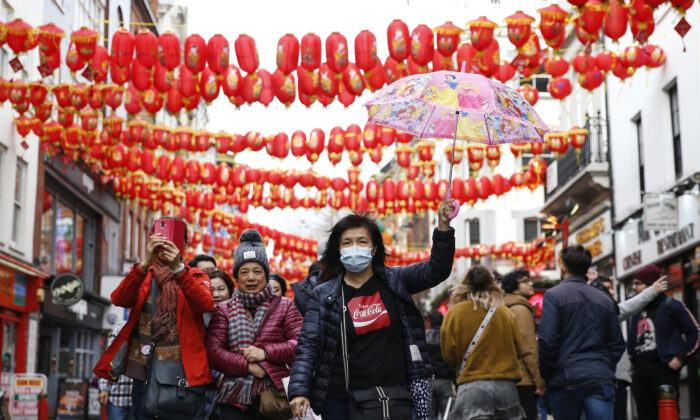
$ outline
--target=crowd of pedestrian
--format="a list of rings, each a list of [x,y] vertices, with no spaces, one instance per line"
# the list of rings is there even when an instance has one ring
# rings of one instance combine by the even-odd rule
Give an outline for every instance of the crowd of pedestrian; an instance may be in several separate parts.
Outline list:
[[[255,230],[244,231],[234,252],[233,280],[209,255],[199,255],[186,265],[175,241],[155,233],[148,236],[145,259],[133,266],[111,296],[113,304],[129,309],[129,317],[110,332],[105,352],[93,370],[99,377],[99,397],[109,420],[155,418],[234,419],[314,419],[317,414],[326,420],[365,419],[544,419],[549,412],[557,420],[626,419],[627,388],[631,388],[640,420],[656,418],[659,385],[679,386],[679,370],[700,347],[700,327],[684,304],[665,295],[667,284],[658,267],[649,265],[636,272],[632,284],[637,295],[618,304],[612,279],[592,273],[590,251],[575,245],[561,251],[562,282],[544,293],[540,323],[530,299],[535,292],[530,272],[520,268],[502,276],[481,265],[475,265],[451,289],[451,306],[445,315],[435,310],[424,317],[410,296],[438,285],[451,275],[455,249],[454,231],[449,224],[454,205],[449,201],[440,205],[429,261],[402,267],[385,266],[386,249],[377,222],[365,215],[351,214],[341,219],[318,246],[318,258],[303,281],[291,284],[295,300],[287,299],[287,281],[271,269],[261,235]],[[621,323],[628,321],[627,341],[623,337]]]

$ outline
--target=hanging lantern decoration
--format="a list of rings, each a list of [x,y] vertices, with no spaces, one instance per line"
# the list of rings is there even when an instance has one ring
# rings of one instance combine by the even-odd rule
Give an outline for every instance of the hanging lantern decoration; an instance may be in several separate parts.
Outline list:
[[[23,138],[27,136],[31,131],[31,119],[28,117],[23,115],[14,119],[16,130]]]
[[[160,64],[156,64],[155,69],[153,73],[153,86],[156,90],[162,94],[167,93],[173,85],[173,72],[169,70]]]
[[[165,104],[166,110],[172,114],[176,114],[180,112],[183,107],[182,96],[178,89],[177,89],[176,85],[173,85],[167,94],[167,98]]]
[[[464,151],[464,146],[460,145],[455,145],[454,156],[453,158],[452,153],[452,146],[450,145],[446,146],[444,150],[448,162],[454,165],[458,165],[462,162]]]
[[[158,45],[159,47],[158,39],[154,33],[147,29],[141,29],[135,37],[134,45],[135,47],[135,56],[140,65],[148,69],[152,69],[158,60]]]
[[[529,40],[531,31],[531,25],[535,20],[534,18],[526,14],[521,11],[517,11],[516,13],[505,18],[505,21],[507,25],[507,33],[509,41],[517,48],[522,47]]]
[[[301,66],[308,71],[313,71],[319,68],[321,64],[322,49],[321,42],[321,38],[317,35],[313,33],[308,33],[301,38]]]
[[[670,5],[677,10],[678,14],[682,16],[684,16],[686,11],[692,6],[694,2],[690,0],[669,0]]]
[[[566,132],[568,142],[575,150],[577,158],[577,165],[580,161],[581,150],[584,146],[586,140],[588,136],[588,129],[578,127],[574,127]]]
[[[559,77],[550,79],[547,89],[551,96],[557,99],[562,100],[572,93],[572,87],[571,83],[569,79],[565,77]]]
[[[135,88],[141,91],[145,91],[151,86],[152,82],[153,74],[153,70],[150,70],[141,64],[139,60],[132,60],[132,82]]]
[[[396,161],[399,166],[407,170],[411,163],[414,150],[412,147],[405,145],[401,145],[396,147],[395,151],[396,157]]]
[[[586,73],[596,68],[597,64],[594,56],[587,56],[582,52],[576,54],[572,60],[571,64],[574,70],[578,73]]]
[[[110,63],[123,68],[129,66],[133,58],[135,40],[133,34],[127,29],[121,26],[114,34],[111,41]]]
[[[654,32],[655,26],[653,19],[642,21],[638,20],[634,18],[630,18],[630,27],[633,37],[638,43],[645,45],[652,33]]]
[[[494,29],[498,27],[496,23],[489,20],[484,16],[481,16],[477,19],[467,22],[470,32],[470,37],[471,45],[478,51],[483,51],[490,46],[493,39],[494,39],[493,35]]]
[[[567,137],[565,133],[560,132],[556,131],[551,131],[545,135],[544,139],[548,149],[552,152],[555,158],[557,158],[561,155],[565,154],[568,147]]]
[[[465,67],[467,73],[472,73],[475,65],[475,59],[477,54],[477,50],[469,43],[464,43],[458,47],[457,52],[457,68],[461,69]]]
[[[645,65],[646,61],[646,52],[643,48],[636,45],[626,47],[624,51],[619,57],[622,65],[626,67],[630,67],[639,68]]]
[[[112,82],[117,84],[122,85],[126,84],[131,78],[131,66],[127,65],[125,67],[121,67],[117,66],[114,62],[110,61],[110,75]]]
[[[131,83],[124,94],[124,99],[125,109],[129,114],[136,115],[141,111],[142,107],[143,94],[138,90],[136,88],[133,83]]]
[[[333,32],[326,40],[326,61],[330,70],[334,73],[336,78],[340,78],[340,74],[347,68],[349,62],[348,59],[348,46],[346,38],[338,32]]]
[[[208,40],[206,47],[206,58],[208,66],[218,79],[229,68],[230,49],[228,41],[222,34],[216,34]],[[258,58],[254,40],[246,35],[241,36],[245,38],[242,40],[241,53],[247,57],[243,58],[250,67],[256,67],[248,73],[254,72],[257,68],[257,64]],[[248,54],[251,54],[250,46],[252,40],[252,50],[253,56],[249,58]],[[238,56],[238,48],[237,50],[237,58]],[[237,38],[236,43],[239,43]],[[239,62],[240,65],[240,57]]]
[[[84,131],[92,131],[96,130],[99,114],[93,108],[88,110],[84,110],[79,113],[81,122],[81,126]]]
[[[67,51],[65,61],[66,65],[73,74],[77,72],[82,69],[85,65],[85,61],[78,53],[76,45],[72,42],[71,42]]]
[[[469,164],[470,169],[472,176],[476,176],[479,170],[482,168],[484,159],[486,154],[486,147],[481,144],[467,144],[467,153]]]
[[[198,80],[189,69],[185,66],[180,66],[179,77],[176,84],[180,93],[182,94],[183,98],[188,97],[192,97],[198,93]]]
[[[555,78],[561,77],[567,73],[569,69],[569,64],[562,56],[558,55],[554,55],[547,58],[544,62],[544,68],[545,72]]]
[[[627,29],[628,16],[629,14],[628,9],[622,0],[609,0],[609,2],[604,21],[604,32],[605,36],[613,40],[616,44],[620,38],[624,35]]]
[[[401,78],[407,76],[405,63],[402,68],[399,67],[399,63],[391,57],[388,57],[385,62],[383,66],[386,73],[388,82],[392,83]]]
[[[7,44],[17,56],[21,52],[25,52],[30,36],[33,32],[33,27],[19,18],[11,21],[3,25],[2,30],[6,35],[6,40]]]
[[[51,116],[53,108],[53,103],[47,101],[37,106],[35,106],[35,110],[34,115],[40,122],[45,123]]]
[[[92,81],[96,83],[100,83],[105,81],[107,79],[109,67],[109,55],[108,50],[104,47],[99,45],[95,47],[95,51],[91,59],[90,66],[92,73]]]
[[[32,105],[37,106],[41,105],[45,100],[49,90],[47,85],[42,81],[36,81],[28,83],[28,89],[29,101]]]
[[[71,105],[78,110],[82,109],[86,106],[88,102],[89,88],[87,85],[80,83],[82,84],[75,84],[71,90]]]
[[[342,76],[343,80],[344,88],[350,93],[355,96],[360,96],[365,88],[365,81],[357,64],[353,63],[349,63],[349,64],[344,71]]]
[[[370,77],[371,73],[367,74],[378,64],[376,38],[373,33],[367,30],[363,30],[356,36],[354,45],[355,49],[355,58],[357,66],[366,73],[365,76]]]
[[[272,87],[275,95],[279,101],[285,105],[285,107],[289,107],[296,97],[296,89],[294,76],[290,74],[285,75],[279,68],[271,75]]]
[[[307,158],[312,164],[317,161],[321,153],[325,148],[325,134],[323,130],[317,128],[311,131],[307,145]]]
[[[500,161],[501,157],[501,150],[499,146],[495,145],[491,145],[486,148],[486,158],[491,169],[493,171]]]
[[[236,40],[234,44],[237,59],[240,68],[248,73],[250,78],[251,74],[255,73],[259,65],[259,61],[258,54],[254,39],[246,34],[241,34]]]
[[[501,63],[496,71],[493,76],[495,78],[504,84],[512,79],[516,75],[516,70],[510,62],[505,61]],[[568,67],[568,62],[567,65]]]
[[[380,126],[372,122],[368,122],[365,126],[363,131],[362,138],[363,144],[365,149],[372,149],[376,147],[379,140]]]
[[[277,46],[276,62],[278,68],[284,75],[288,75],[298,67],[299,63],[299,52],[300,46],[299,41],[293,34],[287,33],[279,39]]]
[[[192,74],[198,74],[206,67],[207,61],[206,57],[207,51],[207,45],[205,39],[198,34],[193,34],[188,36],[184,44],[184,64]]]
[[[306,135],[303,131],[299,130],[292,133],[291,144],[291,149],[292,155],[298,159],[306,155],[307,151],[307,144]]]
[[[657,68],[663,65],[666,61],[666,57],[663,49],[656,45],[650,44],[646,44],[644,47],[646,59],[646,64],[647,68]]]
[[[169,71],[172,71],[180,65],[180,59],[181,55],[180,48],[180,43],[177,35],[170,31],[166,31],[158,36],[158,63],[163,67]]]
[[[387,73],[381,61],[377,60],[375,66],[369,71],[365,73],[364,77],[368,87],[372,92],[376,91],[381,88],[387,83],[388,77]]]
[[[441,56],[443,63],[451,64],[451,56],[456,52],[459,45],[460,35],[465,32],[463,29],[455,25],[450,20],[434,29],[436,36],[437,49]]]
[[[518,87],[517,91],[530,105],[534,106],[537,102],[539,98],[539,94],[536,88],[529,84],[525,84]]]
[[[52,23],[51,23],[37,27],[38,39],[38,44],[41,51],[48,55],[54,54],[56,52],[60,52],[60,44],[62,39],[65,35],[65,31]]]
[[[593,43],[598,39],[600,31],[603,25],[607,10],[606,5],[603,5],[600,0],[587,0],[584,7],[582,9],[579,17],[577,21],[577,25],[588,34],[588,37]]]
[[[212,102],[218,97],[220,84],[220,80],[217,80],[215,74],[210,67],[205,67],[200,76],[200,86],[199,90],[202,98],[208,103]]]
[[[408,44],[410,37],[409,28],[404,22],[399,19],[394,19],[389,25],[387,29],[387,38],[388,48],[391,59],[395,60],[399,71],[405,70],[405,65],[404,61],[408,58],[410,51]]]
[[[422,24],[413,29],[411,35],[411,59],[418,65],[420,74],[428,71],[427,64],[432,61],[434,53],[434,48],[433,33],[428,26]]]
[[[58,108],[58,112],[57,119],[60,125],[66,128],[72,125],[74,120],[75,109],[71,107],[67,107],[63,108]]]
[[[143,96],[141,102],[142,107],[152,115],[154,115],[161,110],[164,104],[164,97],[157,92],[153,87],[151,87],[143,93]]]
[[[55,85],[52,89],[53,93],[57,103],[60,108],[70,107],[72,105],[71,100],[71,85],[67,83],[62,83]]]
[[[499,44],[496,39],[492,39],[491,45],[484,50],[478,53],[475,59],[475,70],[486,77],[490,77],[495,73],[499,66],[500,60]]]
[[[595,56],[595,62],[598,68],[606,74],[614,69],[618,64],[618,59],[617,55],[613,52],[608,50],[604,50]]]
[[[565,31],[566,21],[570,14],[555,4],[544,8],[538,9],[541,18],[539,27],[541,33],[547,44],[551,47],[557,49],[551,43],[556,45],[559,39],[563,39],[565,36]]]
[[[435,144],[434,142],[424,139],[419,141],[416,147],[417,152],[420,159],[422,162],[432,161],[434,152]]]
[[[90,60],[95,52],[97,41],[100,36],[99,32],[86,27],[82,27],[78,30],[73,32],[70,37],[71,41],[76,46],[77,54],[84,60]]]

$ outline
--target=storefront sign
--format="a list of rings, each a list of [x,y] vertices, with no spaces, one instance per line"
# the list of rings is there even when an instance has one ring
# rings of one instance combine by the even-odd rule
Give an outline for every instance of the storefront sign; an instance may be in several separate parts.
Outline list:
[[[580,245],[590,251],[594,262],[613,253],[613,241],[610,235],[611,223],[611,215],[609,210],[606,211],[593,219],[581,228],[577,230],[570,235],[570,245]]]
[[[643,231],[640,227],[639,219],[630,219],[615,231],[616,271],[617,276],[621,278],[631,274],[643,266],[654,263],[658,264],[666,258],[690,248],[697,246],[700,241],[700,208],[698,196],[691,194],[686,194],[678,197],[677,218],[678,228],[673,231]]]
[[[10,399],[11,403],[9,409],[13,419],[37,418],[39,409],[39,405],[40,395],[47,392],[47,377],[41,374],[28,374],[20,373],[11,375]]]
[[[643,199],[643,219],[644,229],[648,231],[670,231],[677,230],[679,226],[678,215],[678,200],[674,193],[645,193]]]
[[[83,280],[73,273],[62,273],[55,277],[50,286],[50,293],[53,300],[56,303],[63,306],[70,306],[79,302],[83,297],[85,291]]]
[[[78,378],[65,378],[59,387],[59,396],[56,414],[56,420],[80,419],[84,418],[86,410],[86,401],[88,390],[88,385],[85,379]]]
[[[25,307],[26,303],[27,278],[23,275],[2,266],[0,266],[0,306],[11,307]]]

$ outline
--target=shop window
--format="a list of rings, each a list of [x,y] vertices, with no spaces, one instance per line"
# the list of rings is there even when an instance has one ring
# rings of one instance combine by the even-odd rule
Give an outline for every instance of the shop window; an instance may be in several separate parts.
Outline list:
[[[681,140],[679,113],[678,90],[676,83],[668,89],[669,103],[670,101],[671,121],[673,148],[674,166],[676,178],[681,178],[683,171],[682,163]]]
[[[643,139],[642,124],[641,115],[637,113],[637,116],[633,119],[633,123],[635,126],[637,142],[638,150],[639,175],[639,179],[640,191],[642,194],[645,190],[645,181],[643,144]]]
[[[541,229],[541,223],[539,219],[535,218],[524,219],[524,241],[529,242],[535,239],[540,235]]]
[[[13,217],[12,221],[13,225],[12,232],[12,242],[17,246],[21,245],[22,233],[22,229],[23,225],[22,220],[24,203],[26,192],[25,193],[26,185],[26,177],[27,167],[26,163],[18,159],[16,167],[15,187],[14,196]]]
[[[3,320],[2,339],[2,372],[15,372],[15,356],[14,358],[16,340],[17,324],[7,320]]]
[[[41,220],[41,235],[39,249],[38,263],[43,270],[55,274],[67,272],[74,272],[84,280],[87,290],[92,290],[93,278],[92,269],[94,265],[95,253],[94,249],[95,225],[94,219],[79,211],[76,207],[50,191],[45,191],[43,201]]]
[[[465,221],[468,234],[468,243],[471,245],[480,245],[480,223],[478,218],[473,219],[469,219]]]

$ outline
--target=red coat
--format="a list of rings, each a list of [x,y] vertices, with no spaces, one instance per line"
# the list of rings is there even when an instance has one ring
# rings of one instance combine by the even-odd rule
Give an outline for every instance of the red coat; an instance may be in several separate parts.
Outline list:
[[[260,329],[255,335],[253,345],[266,351],[268,359],[259,363],[273,381],[278,389],[284,389],[281,380],[290,375],[289,367],[293,363],[298,337],[304,320],[291,299],[275,296],[263,319]],[[229,325],[229,320],[222,306],[228,304],[228,301],[217,305],[207,330],[206,339],[207,354],[211,367],[227,376],[248,376],[248,363],[241,353],[230,352],[228,335]]]
[[[175,278],[179,287],[177,306],[177,327],[183,365],[188,383],[193,386],[208,384],[213,381],[206,355],[204,344],[205,331],[202,314],[211,311],[214,307],[214,303],[207,274],[201,270],[185,266],[185,271]],[[145,274],[139,269],[135,264],[111,295],[112,304],[130,309],[128,321],[97,363],[93,371],[100,377],[111,380],[113,376],[111,364],[118,350],[126,342],[129,346],[129,339],[134,328],[138,328],[138,322],[142,308],[150,292],[152,271]],[[129,353],[128,347],[122,362],[124,367]]]

